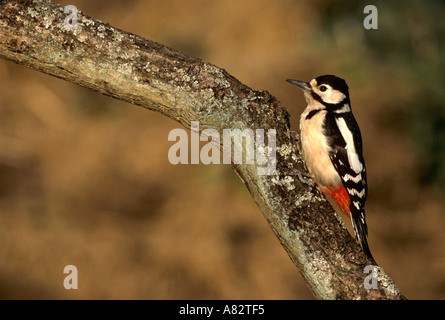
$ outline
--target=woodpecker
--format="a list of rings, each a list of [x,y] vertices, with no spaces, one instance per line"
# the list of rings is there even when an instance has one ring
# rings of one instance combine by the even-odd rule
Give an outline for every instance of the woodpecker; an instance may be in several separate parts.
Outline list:
[[[352,113],[348,86],[344,79],[332,75],[322,75],[308,82],[288,79],[286,81],[299,87],[303,92],[308,105],[300,117],[300,139],[302,152],[307,168],[316,184],[323,193],[335,200],[339,207],[351,220],[355,237],[368,257],[373,260],[367,241],[367,227],[364,207],[367,196],[367,179],[362,147],[362,139],[359,127]]]

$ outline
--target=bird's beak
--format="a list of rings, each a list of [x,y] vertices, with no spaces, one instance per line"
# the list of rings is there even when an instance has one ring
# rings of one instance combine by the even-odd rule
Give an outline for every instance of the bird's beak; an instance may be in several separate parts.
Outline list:
[[[286,81],[297,86],[304,91],[311,91],[312,89],[309,83],[303,81],[288,79],[286,79]]]

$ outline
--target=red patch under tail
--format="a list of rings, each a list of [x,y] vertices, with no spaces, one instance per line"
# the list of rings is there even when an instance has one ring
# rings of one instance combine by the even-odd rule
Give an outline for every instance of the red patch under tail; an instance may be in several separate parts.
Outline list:
[[[324,187],[320,186],[321,191],[325,194],[333,198],[340,208],[349,218],[351,217],[350,208],[350,198],[344,186],[342,184],[341,186],[337,188],[333,187]]]

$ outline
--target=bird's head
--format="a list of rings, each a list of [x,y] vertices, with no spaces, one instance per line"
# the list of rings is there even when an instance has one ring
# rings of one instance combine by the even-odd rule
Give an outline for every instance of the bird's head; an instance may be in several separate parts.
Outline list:
[[[342,79],[333,75],[323,75],[311,80],[310,82],[306,82],[297,80],[287,79],[286,81],[297,86],[302,89],[308,102],[313,99],[318,101],[325,105],[342,105],[349,102],[349,95],[348,86],[345,80]]]

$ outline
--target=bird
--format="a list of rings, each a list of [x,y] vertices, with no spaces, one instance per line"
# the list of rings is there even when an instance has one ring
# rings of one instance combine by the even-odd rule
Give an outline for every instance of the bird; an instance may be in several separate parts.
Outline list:
[[[363,154],[363,145],[360,129],[352,112],[348,86],[345,80],[334,75],[323,75],[306,82],[298,80],[286,79],[286,81],[298,87],[303,91],[307,106],[300,117],[300,140],[302,156],[312,179],[322,192],[333,199],[338,205],[342,212],[346,214],[350,219],[356,239],[365,253],[370,259],[374,260],[367,241],[368,231],[365,214],[365,204],[367,197],[367,174]]]

